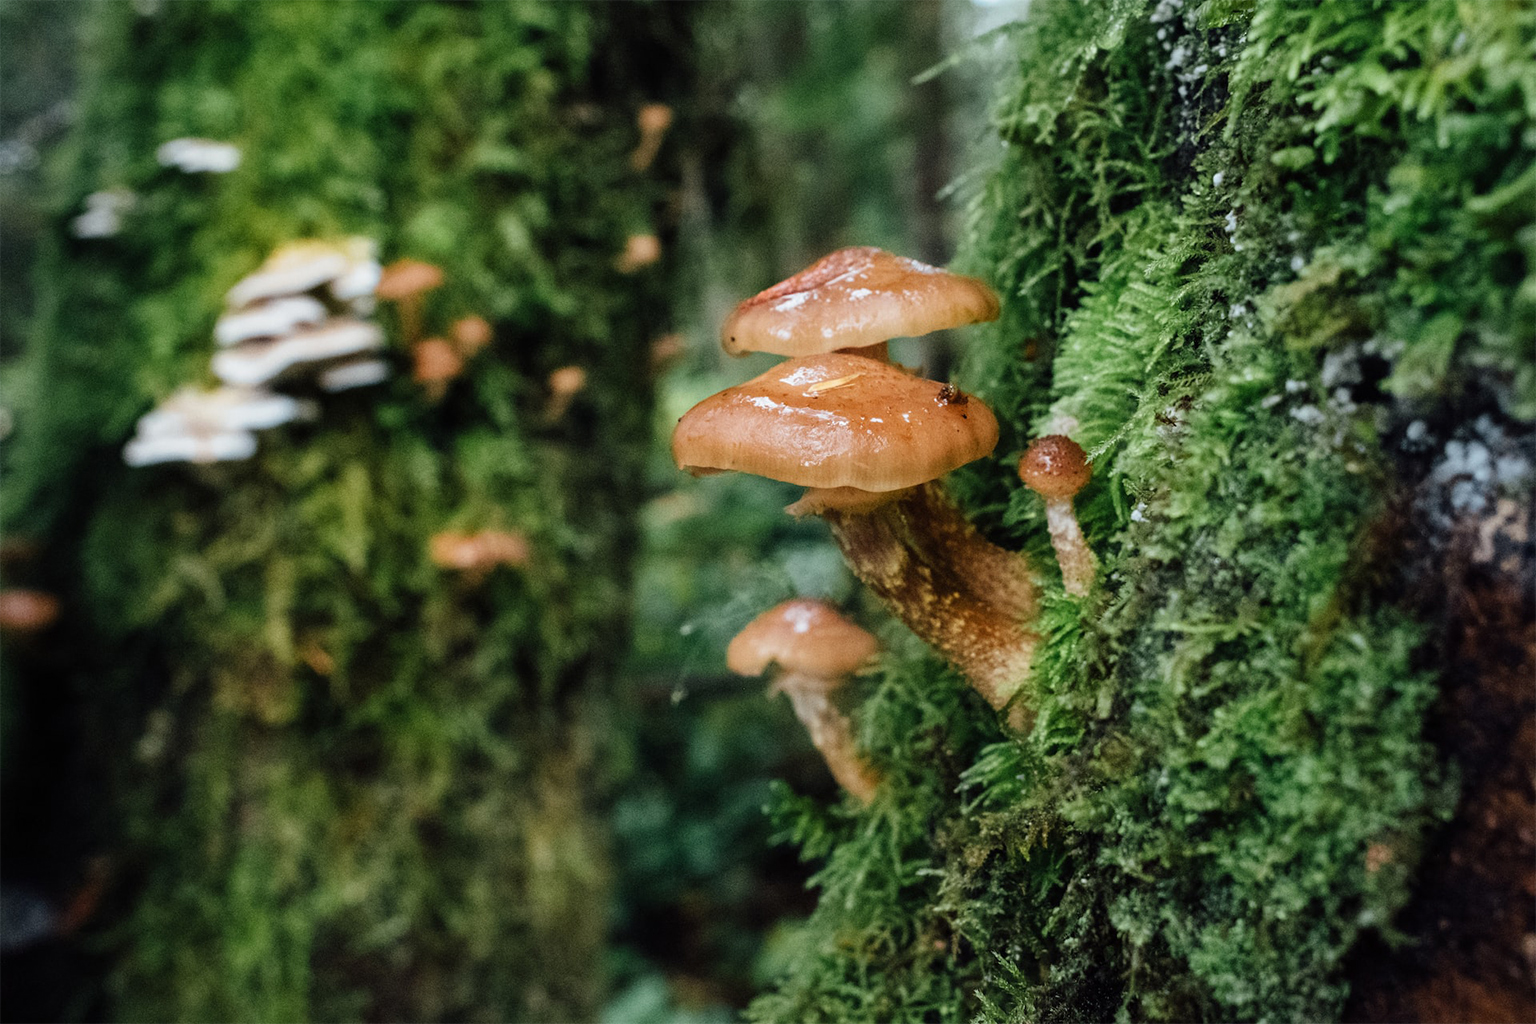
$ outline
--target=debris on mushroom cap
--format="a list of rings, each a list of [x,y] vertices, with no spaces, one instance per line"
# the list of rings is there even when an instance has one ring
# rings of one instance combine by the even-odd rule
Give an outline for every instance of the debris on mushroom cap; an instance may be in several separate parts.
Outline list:
[[[484,318],[479,316],[466,316],[455,321],[451,329],[452,338],[459,350],[466,358],[471,357],[491,342],[493,335],[492,325]]]
[[[351,361],[327,368],[318,375],[317,381],[322,390],[331,393],[377,384],[389,377],[389,365],[382,360],[372,358]]]
[[[237,430],[208,434],[172,434],[134,437],[125,447],[123,453],[125,464],[134,468],[165,462],[188,462],[202,464],[224,461],[240,461],[252,457],[256,451],[256,436],[248,431]]]
[[[226,173],[237,169],[241,162],[241,150],[233,144],[201,138],[188,137],[171,140],[159,146],[156,151],[156,157],[159,164],[189,173],[207,172]]]
[[[521,565],[527,562],[531,554],[531,545],[522,534],[510,531],[486,529],[473,533],[442,531],[429,540],[429,558],[439,567],[463,570],[485,569],[495,565]]]
[[[318,327],[305,330],[274,340],[249,342],[223,350],[214,356],[211,367],[216,377],[229,384],[250,386],[268,383],[294,366],[332,360],[379,348],[383,341],[382,331],[374,324],[350,318],[335,318]]]
[[[235,387],[221,387],[206,391],[185,386],[138,420],[137,430],[140,437],[155,437],[179,434],[197,434],[210,435],[234,431],[267,429],[301,418],[309,412],[308,404],[291,397],[258,389]]]
[[[431,264],[411,259],[399,259],[384,267],[374,293],[381,299],[396,301],[440,287],[445,277],[441,269]]]
[[[1025,485],[1048,499],[1070,498],[1078,493],[1091,479],[1092,469],[1084,451],[1076,442],[1063,435],[1055,434],[1039,438],[1031,444],[1019,461],[1018,473]]]
[[[0,628],[16,632],[30,632],[44,629],[58,618],[60,604],[57,597],[45,592],[27,589],[14,588],[0,591]]]
[[[684,470],[737,470],[815,488],[851,487],[866,491],[893,491],[924,483],[991,452],[999,438],[997,421],[986,405],[949,385],[914,377],[889,364],[847,353],[829,353],[785,361],[758,377],[703,400],[680,418],[672,443],[675,463]]]
[[[854,247],[834,252],[792,277],[742,302],[725,322],[720,335],[724,350],[735,355],[758,350],[788,356],[802,356],[835,350],[876,345],[889,340],[996,319],[1000,309],[998,297],[986,283],[871,247]]]
[[[659,261],[662,253],[659,238],[653,234],[631,235],[627,240],[625,249],[615,261],[615,268],[621,273],[629,274]]]
[[[758,616],[733,638],[727,649],[727,664],[731,671],[743,675],[759,675],[773,663],[786,671],[831,680],[845,676],[855,671],[878,652],[878,644],[874,636],[844,617],[832,606],[824,601],[802,598],[783,602]]]
[[[322,323],[328,315],[326,308],[319,300],[307,295],[279,297],[222,315],[215,325],[214,334],[217,344],[226,347],[244,341],[282,336],[302,326]]]
[[[419,383],[430,385],[446,383],[459,375],[463,370],[464,362],[454,346],[444,339],[435,337],[424,339],[413,347],[414,365],[413,378]]]

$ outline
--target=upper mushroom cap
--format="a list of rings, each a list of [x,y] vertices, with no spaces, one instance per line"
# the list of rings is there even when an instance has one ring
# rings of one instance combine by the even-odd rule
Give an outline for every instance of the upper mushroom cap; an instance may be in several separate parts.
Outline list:
[[[782,282],[741,303],[722,326],[721,339],[724,350],[735,355],[756,350],[794,357],[874,345],[888,340],[997,319],[1000,307],[996,294],[986,283],[871,247],[854,247],[836,251]]]
[[[1072,498],[1091,480],[1092,468],[1083,449],[1074,441],[1064,435],[1048,435],[1035,440],[1020,459],[1018,473],[1025,485],[1048,499]]]
[[[802,598],[785,601],[756,617],[728,645],[726,660],[730,671],[743,675],[759,675],[775,662],[785,671],[826,679],[834,679],[852,673],[877,653],[878,645],[875,637],[840,614],[834,607],[820,600]]]
[[[987,406],[950,385],[915,377],[889,364],[847,353],[828,353],[783,362],[755,378],[699,402],[681,418],[673,435],[673,458],[682,470],[737,470],[810,487],[852,487],[867,491],[892,491],[924,483],[991,452],[999,438],[997,421]]]

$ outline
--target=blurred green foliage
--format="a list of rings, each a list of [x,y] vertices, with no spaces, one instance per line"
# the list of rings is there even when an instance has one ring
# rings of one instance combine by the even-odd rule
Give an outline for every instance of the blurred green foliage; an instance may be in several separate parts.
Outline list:
[[[1389,538],[1402,496],[1427,468],[1400,455],[1411,423],[1453,425],[1481,409],[1529,436],[1536,366],[1531,155],[1536,143],[1536,9],[1527,4],[1119,3],[1040,3],[999,37],[1017,56],[993,114],[1002,158],[970,202],[964,266],[990,276],[1004,296],[1003,318],[967,361],[965,382],[992,402],[1004,427],[998,458],[957,473],[954,486],[994,538],[1034,555],[1049,588],[1031,691],[1039,719],[1026,740],[1001,739],[982,707],[925,657],[890,656],[860,716],[861,737],[891,781],[868,812],[848,818],[785,794],[776,807],[786,833],[821,864],[819,909],[788,945],[778,982],[750,1011],[757,1020],[1332,1020],[1345,1004],[1345,955],[1368,932],[1388,941],[1431,826],[1453,809],[1456,782],[1423,737],[1440,655],[1397,584]],[[1011,463],[1031,436],[1064,429],[1083,441],[1097,469],[1077,508],[1101,561],[1101,586],[1080,603],[1060,594],[1039,499],[1020,487]]]
[[[43,581],[64,595],[67,617],[51,641],[74,655],[30,681],[76,722],[77,752],[52,751],[28,771],[65,773],[52,793],[92,819],[78,842],[109,856],[115,882],[94,939],[110,974],[96,1012],[132,1019],[582,1019],[597,1013],[608,890],[608,845],[592,811],[613,729],[607,709],[628,620],[628,583],[651,412],[649,342],[665,329],[664,264],[625,276],[613,264],[631,233],[669,234],[665,164],[643,174],[628,166],[639,104],[673,99],[687,79],[687,10],[663,5],[206,3],[96,4],[80,12],[85,47],[75,129],[51,167],[52,223],[38,257],[35,310],[4,384],[18,427],[5,447],[5,529],[43,537]],[[125,469],[118,453],[137,416],[181,384],[205,381],[222,294],[283,241],[347,234],[376,238],[385,260],[407,255],[443,266],[447,281],[426,306],[429,330],[471,313],[492,320],[496,339],[438,403],[409,381],[408,353],[396,348],[392,383],[324,399],[320,420],[265,434],[256,460],[222,466]],[[531,563],[474,580],[430,564],[427,540],[441,529],[515,528],[532,542]],[[185,135],[236,142],[244,161],[229,175],[191,175],[156,165],[156,146]],[[137,199],[114,238],[72,238],[67,226],[89,192],[128,188]],[[546,373],[575,363],[589,383],[559,422],[544,420]]]

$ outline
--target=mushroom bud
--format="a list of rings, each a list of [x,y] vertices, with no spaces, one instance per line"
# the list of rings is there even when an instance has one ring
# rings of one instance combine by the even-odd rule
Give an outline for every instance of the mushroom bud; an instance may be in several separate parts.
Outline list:
[[[637,234],[628,237],[623,251],[615,260],[615,267],[621,274],[630,274],[661,260],[662,250],[659,238],[653,234]]]
[[[413,378],[422,385],[432,400],[439,400],[446,392],[448,383],[462,372],[465,363],[454,346],[445,339],[434,337],[422,340],[413,347],[414,366]]]
[[[757,676],[773,666],[776,670],[769,693],[785,692],[838,783],[861,802],[868,805],[878,788],[881,776],[858,754],[849,719],[832,703],[832,696],[854,671],[874,657],[879,648],[874,636],[842,616],[830,605],[819,600],[797,599],[782,603],[756,617],[731,641],[727,650],[727,666],[738,675]]]
[[[493,327],[484,317],[473,315],[456,320],[451,328],[452,338],[461,354],[467,359],[472,357],[493,340]]]
[[[576,395],[585,387],[587,380],[587,373],[582,367],[573,365],[559,368],[550,373],[547,380],[548,398],[544,416],[546,422],[553,423],[559,420],[569,408]]]
[[[1018,472],[1024,484],[1044,498],[1048,528],[1061,570],[1064,588],[1068,594],[1082,598],[1089,592],[1096,573],[1096,560],[1082,533],[1073,509],[1073,498],[1091,479],[1092,469],[1083,449],[1068,437],[1059,434],[1041,437],[1031,444],[1019,461]]]
[[[934,481],[951,470],[991,452],[998,438],[997,422],[986,405],[949,385],[914,377],[888,363],[837,352],[786,361],[750,381],[703,400],[681,418],[672,440],[677,466],[688,471],[739,470],[813,488],[790,511],[817,514],[828,522],[850,568],[911,630],[953,662],[996,709],[1007,706],[1021,687],[1038,637],[1024,625],[1036,612],[1036,596],[1023,556],[992,546],[969,524]]]

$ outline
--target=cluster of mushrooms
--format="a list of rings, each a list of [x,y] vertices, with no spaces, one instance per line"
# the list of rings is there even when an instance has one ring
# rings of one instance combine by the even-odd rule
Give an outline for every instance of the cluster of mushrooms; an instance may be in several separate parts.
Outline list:
[[[768,372],[699,402],[680,419],[673,436],[673,456],[679,468],[698,475],[735,469],[807,487],[786,512],[824,518],[849,567],[905,625],[957,667],[983,697],[1021,730],[1031,719],[1018,697],[1040,636],[1031,628],[1040,601],[1031,566],[1021,554],[992,545],[963,517],[938,481],[945,473],[992,453],[998,439],[998,422],[984,403],[949,384],[926,380],[888,361],[887,341],[997,319],[1000,302],[986,283],[869,247],[840,250],[739,305],[721,329],[722,345],[733,354],[760,351],[789,357]],[[731,668],[752,675],[775,662],[783,672],[776,688],[788,693],[841,784],[863,800],[873,793],[875,776],[856,756],[846,721],[826,699],[834,688],[785,649],[764,647],[753,636],[775,619],[792,623],[788,635],[809,640],[836,610],[798,605],[766,612],[732,645]],[[1072,497],[1092,473],[1082,449],[1062,435],[1038,439],[1020,461],[1020,477],[1046,499],[1048,519],[1068,592],[1081,596],[1091,587],[1095,563],[1072,514]],[[836,635],[848,654],[843,677],[874,654],[873,643],[858,640],[839,615]]]
[[[388,365],[376,356],[384,341],[381,329],[368,318],[383,274],[370,239],[353,237],[339,242],[304,240],[282,245],[254,272],[236,283],[226,295],[226,310],[213,327],[218,350],[211,360],[212,373],[222,383],[214,388],[183,387],[138,421],[136,435],[124,448],[124,460],[130,467],[170,462],[204,463],[247,459],[256,453],[256,432],[315,415],[315,403],[273,390],[274,386],[310,385],[329,393],[377,383],[388,377]]]

